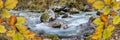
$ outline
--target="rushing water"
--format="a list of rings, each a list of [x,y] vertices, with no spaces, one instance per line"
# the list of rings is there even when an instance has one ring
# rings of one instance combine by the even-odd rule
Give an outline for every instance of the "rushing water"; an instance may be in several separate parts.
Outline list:
[[[86,23],[88,23],[89,19],[91,16],[92,15],[94,15],[95,17],[96,13],[97,12],[83,12],[85,13],[82,12],[78,14],[69,15],[73,18],[62,18],[60,17],[64,15],[59,15],[59,17],[55,20],[58,21],[63,21],[67,24],[68,28],[66,29],[53,28],[49,26],[49,23],[45,22],[47,23],[40,22],[40,17],[42,13],[36,13],[30,12],[16,11],[11,10],[10,12],[12,13],[16,13],[16,15],[23,16],[27,18],[27,20],[25,24],[26,25],[32,30],[38,32],[36,33],[43,32],[50,34],[57,34],[61,36],[70,36],[84,34],[83,29],[85,31],[89,31],[84,29],[89,28],[89,25],[88,27]],[[81,24],[85,24],[82,26],[80,26]],[[92,14],[90,15],[87,14]]]

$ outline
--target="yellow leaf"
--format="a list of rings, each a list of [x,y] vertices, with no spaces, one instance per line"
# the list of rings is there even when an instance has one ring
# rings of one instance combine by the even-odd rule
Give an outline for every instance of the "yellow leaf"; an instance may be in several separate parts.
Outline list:
[[[4,1],[0,0],[0,8],[4,7],[3,6],[3,2]]]
[[[35,37],[31,40],[42,40],[42,38],[40,37]]]
[[[100,18],[96,18],[93,22],[94,24],[99,25],[103,25],[105,23],[102,22]]]
[[[7,30],[6,31],[5,26],[1,25],[0,26],[0,33],[5,33]]]
[[[6,0],[5,4],[5,8],[12,9],[15,7],[16,7],[16,5],[18,2],[18,0]]]
[[[94,0],[87,0],[88,3],[92,3],[96,1]]]
[[[120,18],[117,14],[117,16],[114,16],[113,20],[113,24],[118,24],[120,22]]]
[[[21,17],[17,17],[17,21],[16,25],[21,25],[25,23],[26,19],[27,18]]]
[[[112,0],[111,3],[116,2],[116,0]]]
[[[120,9],[120,2],[114,2],[113,5],[113,10],[117,10]]]
[[[107,15],[110,13],[110,9],[109,6],[105,6],[104,10],[104,14]]]
[[[2,9],[1,13],[2,11],[1,16],[4,18],[9,18],[10,16],[10,14],[8,10],[4,9]]]
[[[95,30],[95,32],[103,32],[103,25],[99,25]]]
[[[15,34],[15,30],[10,30],[5,34],[9,37],[13,37]]]
[[[29,39],[29,38],[33,38],[34,37],[36,33],[34,32],[32,32],[28,30],[27,31],[23,33],[25,37]]]
[[[93,33],[94,34],[90,37],[93,39],[97,39],[101,38],[102,34],[103,33],[98,32],[97,32]]]
[[[111,37],[112,33],[112,32],[108,30],[104,30],[103,34],[103,38],[107,39],[107,38]]]
[[[10,17],[7,22],[9,25],[15,25],[17,21],[17,19],[15,15],[14,15],[10,16]]]
[[[112,31],[116,28],[112,25],[109,25],[107,28],[107,30]]]
[[[97,2],[93,3],[93,7],[97,8],[95,9],[100,9],[104,7],[104,3],[101,1],[95,1]]]
[[[105,3],[110,5],[111,4],[111,0],[104,0]]]
[[[13,40],[24,40],[24,36],[23,35],[19,33],[15,33],[14,37],[13,35]]]
[[[28,28],[26,27],[28,26],[18,25],[16,26],[17,28],[20,32],[21,33],[25,32],[25,30],[26,32]]]

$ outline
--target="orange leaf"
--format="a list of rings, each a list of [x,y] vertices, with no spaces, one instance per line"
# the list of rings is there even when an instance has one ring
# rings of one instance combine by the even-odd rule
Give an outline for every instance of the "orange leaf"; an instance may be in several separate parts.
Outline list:
[[[88,3],[92,3],[96,1],[94,0],[87,0]]]
[[[10,17],[7,22],[9,25],[15,25],[17,21],[17,19],[15,15],[14,15]]]
[[[32,32],[28,30],[24,32],[23,31],[24,36],[29,39],[29,38],[33,38],[34,37],[36,33],[34,32]]]
[[[100,18],[103,22],[107,22],[108,20],[108,16],[103,14],[100,14]]]
[[[4,21],[2,20],[4,19],[0,18],[0,24]]]
[[[10,27],[14,30],[17,30],[17,27],[16,26],[12,26]]]
[[[116,12],[114,11],[112,11],[111,16],[115,16]]]
[[[101,32],[97,32],[93,33],[92,37],[91,35],[92,39],[97,39],[101,38],[102,34]]]
[[[100,26],[96,27],[95,31],[96,30],[95,32],[103,32],[103,25],[98,25]]]
[[[42,38],[40,37],[35,37],[31,40],[42,40]]]

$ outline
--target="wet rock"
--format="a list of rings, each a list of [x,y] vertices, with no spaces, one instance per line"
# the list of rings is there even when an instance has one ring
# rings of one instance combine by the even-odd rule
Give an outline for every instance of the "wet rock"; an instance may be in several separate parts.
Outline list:
[[[96,15],[98,15],[98,17],[101,13],[102,12],[97,11]]]
[[[50,26],[52,26],[54,28],[60,28],[61,26],[61,24],[57,22],[50,22]]]
[[[59,21],[61,22],[57,22],[53,21],[54,22],[50,22],[49,25],[54,28],[66,29],[67,28],[67,24],[63,22]]]
[[[63,14],[65,15],[61,17],[63,18],[67,18],[68,16],[68,14]]]
[[[68,12],[70,8],[67,7],[63,9],[64,12]]]
[[[49,20],[49,15],[47,13],[43,13],[40,18],[41,22],[48,22]]]
[[[53,12],[60,12],[61,10],[57,8],[53,10],[55,11]]]
[[[79,13],[79,12],[76,8],[72,8],[71,10],[70,8],[70,13],[73,14]]]
[[[48,22],[53,21],[57,18],[57,14],[55,14],[53,10],[49,9],[50,10],[44,11],[46,12],[42,14],[40,18],[41,20],[41,22]]]
[[[61,15],[66,13],[64,11],[60,11],[59,14]]]

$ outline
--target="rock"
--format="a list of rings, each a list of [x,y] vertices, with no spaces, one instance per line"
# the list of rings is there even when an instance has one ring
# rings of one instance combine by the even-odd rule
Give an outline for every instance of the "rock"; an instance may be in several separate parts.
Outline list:
[[[54,28],[60,28],[61,26],[61,24],[57,22],[51,22],[49,23],[51,27],[52,26]]]
[[[67,18],[68,16],[68,14],[63,14],[65,15],[61,17],[63,18]]]
[[[71,9],[67,7],[62,10],[65,12],[69,12],[69,9]]]
[[[67,24],[61,21],[60,22],[52,21],[54,22],[50,22],[49,25],[54,28],[66,29],[67,28]]]
[[[73,18],[70,16],[71,15],[65,14],[61,17],[64,18]]]
[[[79,13],[79,12],[76,8],[72,8],[71,10],[70,8],[70,13],[73,14]]]
[[[64,11],[60,11],[59,14],[61,15],[66,13]]]
[[[54,21],[57,17],[58,15],[54,13],[54,11],[50,9],[46,11],[44,11],[46,12],[42,14],[40,18],[41,20],[41,22],[47,22]]]
[[[49,9],[48,12],[50,14],[47,14],[51,17],[49,18],[56,19],[58,15],[55,13],[54,12],[52,9]]]
[[[49,15],[47,13],[43,13],[40,18],[41,22],[48,22],[49,20]]]
[[[98,17],[101,13],[102,12],[97,11],[96,15],[98,15]]]

